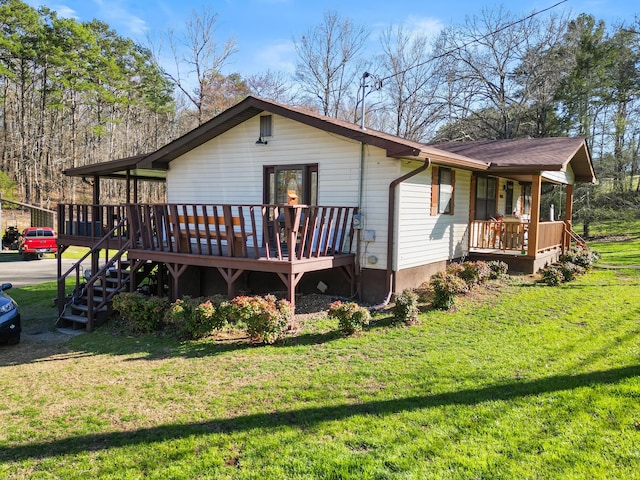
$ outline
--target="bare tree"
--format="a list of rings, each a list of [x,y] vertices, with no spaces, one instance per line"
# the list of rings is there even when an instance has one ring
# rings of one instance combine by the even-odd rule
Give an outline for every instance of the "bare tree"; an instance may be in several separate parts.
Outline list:
[[[334,11],[328,11],[324,13],[322,24],[312,28],[294,43],[298,58],[296,76],[303,91],[307,93],[312,101],[317,104],[323,114],[337,118],[344,115],[346,111],[343,104],[350,94],[354,97],[358,87],[359,76],[365,70],[364,65],[358,58],[369,35],[369,30],[363,26],[356,26],[348,19],[343,19]]]
[[[473,118],[479,129],[478,133],[485,138],[513,138],[522,134],[522,126],[530,112],[530,106],[535,97],[548,100],[549,93],[540,91],[539,87],[545,80],[545,70],[539,68],[540,63],[536,53],[543,54],[561,40],[565,22],[550,22],[544,25],[539,18],[532,15],[524,19],[517,19],[502,7],[491,10],[484,10],[480,17],[468,17],[463,26],[451,28],[443,32],[441,42],[444,54],[449,64],[448,72],[456,77],[449,80],[464,85],[464,89],[457,98],[451,100],[456,108],[452,112],[458,116],[453,121]]]
[[[439,86],[445,78],[439,64],[431,55],[428,39],[426,35],[412,34],[402,27],[390,27],[382,34],[381,43],[383,53],[380,58],[380,63],[384,76],[383,81],[387,99],[385,111],[388,118],[389,129],[396,135],[416,141],[426,140],[434,127],[442,120],[442,113],[446,108],[446,103],[441,100]]]
[[[206,8],[200,13],[193,11],[191,17],[185,25],[186,31],[183,36],[179,36],[172,31],[168,32],[168,40],[172,51],[175,64],[175,73],[167,73],[168,77],[172,80],[196,110],[197,125],[201,125],[206,120],[205,113],[207,103],[208,83],[219,74],[231,56],[237,51],[234,38],[228,38],[222,46],[217,42],[215,37],[218,15]]]
[[[263,73],[251,75],[244,80],[252,95],[262,98],[285,104],[295,104],[297,95],[295,91],[292,87],[291,81],[284,72],[275,72],[270,69]]]

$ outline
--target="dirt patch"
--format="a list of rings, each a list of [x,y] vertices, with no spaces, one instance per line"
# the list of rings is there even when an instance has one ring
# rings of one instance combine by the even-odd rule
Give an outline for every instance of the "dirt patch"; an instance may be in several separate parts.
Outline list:
[[[24,321],[23,322],[21,338],[21,344],[48,343],[63,343],[69,340],[73,335],[65,333],[54,328],[55,319],[47,318],[49,319],[32,319]]]
[[[598,235],[594,236],[590,236],[588,239],[589,241],[593,241],[601,243],[624,242],[633,240],[633,237],[626,235]]]

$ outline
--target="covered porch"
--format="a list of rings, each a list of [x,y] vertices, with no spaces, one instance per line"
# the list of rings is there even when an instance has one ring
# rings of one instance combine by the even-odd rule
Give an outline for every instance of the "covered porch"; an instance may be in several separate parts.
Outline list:
[[[558,260],[558,258],[570,248],[572,241],[581,241],[572,229],[573,184],[565,184],[564,213],[563,218],[541,220],[541,195],[543,179],[542,174],[532,175],[531,183],[530,213],[526,215],[510,215],[484,220],[469,219],[469,258],[480,260],[501,260],[508,263],[510,270],[526,273],[534,273],[545,266]],[[471,208],[471,217],[475,209]]]
[[[470,258],[480,260],[502,260],[508,263],[510,270],[533,274],[546,265],[555,261],[570,247],[572,241],[577,242],[582,241],[573,231],[572,222],[574,195],[574,184],[581,182],[596,182],[586,142],[581,138],[536,138],[493,141],[459,142],[436,145],[441,149],[486,161],[489,165],[488,170],[472,175],[468,231],[468,249]],[[563,192],[557,210],[562,210],[561,216],[543,213],[542,198],[545,189],[552,186],[562,186]],[[514,190],[520,191],[519,200],[514,198]],[[481,184],[484,188],[483,195],[479,195]]]

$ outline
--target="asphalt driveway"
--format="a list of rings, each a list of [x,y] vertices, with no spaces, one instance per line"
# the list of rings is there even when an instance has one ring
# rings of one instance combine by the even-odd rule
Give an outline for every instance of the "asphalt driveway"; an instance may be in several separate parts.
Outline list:
[[[44,259],[24,261],[20,255],[13,251],[4,251],[0,253],[0,283],[10,282],[15,287],[19,287],[57,280],[57,259],[52,255],[47,255]],[[72,259],[63,259],[63,271],[65,271],[73,265],[76,260]]]

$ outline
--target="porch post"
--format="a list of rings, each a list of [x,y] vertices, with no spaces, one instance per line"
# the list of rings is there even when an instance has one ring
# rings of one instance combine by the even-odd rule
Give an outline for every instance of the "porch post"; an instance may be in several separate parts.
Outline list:
[[[475,206],[476,196],[476,190],[477,178],[475,174],[472,174],[471,178],[470,191],[470,205],[469,212],[468,233],[467,237],[468,243],[467,248],[470,249],[473,243],[473,239],[472,236],[474,225],[475,216],[475,212],[476,204]]]
[[[530,223],[528,233],[528,257],[535,258],[538,248],[538,234],[540,219],[540,207],[541,185],[541,175],[533,175],[531,193],[532,197],[530,210],[531,214]]]
[[[562,248],[564,254],[570,247],[571,238],[569,233],[572,229],[572,219],[573,197],[573,186],[574,185],[570,184],[566,185],[565,210],[565,220],[564,218],[565,229],[563,237],[563,243]]]
[[[129,204],[131,203],[131,173],[130,169],[127,169],[126,174],[126,203]]]

